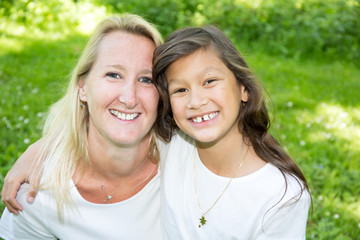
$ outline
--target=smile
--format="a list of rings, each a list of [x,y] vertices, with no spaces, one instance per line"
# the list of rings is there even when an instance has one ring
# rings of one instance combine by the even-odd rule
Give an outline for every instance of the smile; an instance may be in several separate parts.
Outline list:
[[[194,123],[199,123],[203,122],[208,121],[215,118],[217,115],[218,117],[219,112],[214,112],[216,113],[206,114],[201,117],[201,116],[196,117],[191,119]]]
[[[122,113],[116,110],[111,109],[110,112],[113,115],[122,120],[132,120],[136,119],[139,115],[139,113],[134,113],[130,114]]]

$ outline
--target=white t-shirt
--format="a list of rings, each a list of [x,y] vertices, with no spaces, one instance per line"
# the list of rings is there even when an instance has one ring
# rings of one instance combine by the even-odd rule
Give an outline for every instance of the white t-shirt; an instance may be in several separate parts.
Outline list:
[[[53,195],[48,191],[43,190],[39,192],[33,204],[28,204],[25,199],[29,185],[24,183],[18,192],[17,199],[24,208],[18,216],[11,214],[6,208],[3,213],[0,222],[0,236],[5,239],[38,239],[83,239],[90,240],[133,239],[135,240],[152,239],[156,240],[161,239],[161,234],[159,214],[160,208],[160,198],[159,194],[160,182],[160,171],[142,190],[132,197],[121,202],[108,204],[97,204],[86,201],[78,192],[72,180],[70,193],[77,207],[69,210],[64,209],[64,223],[60,223],[58,218],[55,199]]]
[[[287,176],[288,188],[284,197],[285,179],[279,170],[269,163],[250,175],[234,179],[215,206],[205,215],[207,223],[199,228],[201,214],[194,188],[194,156],[196,163],[196,182],[198,195],[202,209],[206,211],[210,208],[222,192],[229,181],[229,178],[219,176],[211,172],[203,165],[195,151],[193,141],[184,134],[178,134],[171,141],[166,159],[162,159],[161,200],[161,218],[165,237],[172,240],[179,239],[258,239],[305,239],[306,224],[310,202],[309,194],[305,191],[300,198],[290,200],[300,192],[300,187],[295,178]]]

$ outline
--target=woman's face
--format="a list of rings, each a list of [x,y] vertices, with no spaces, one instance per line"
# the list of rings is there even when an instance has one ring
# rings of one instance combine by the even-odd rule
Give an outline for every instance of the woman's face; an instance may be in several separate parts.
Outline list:
[[[155,46],[153,42],[145,37],[118,31],[109,33],[104,37],[99,46],[97,58],[88,76],[84,80],[79,83],[81,100],[87,102],[90,117],[89,122],[89,136],[100,141],[110,142],[114,144],[122,146],[135,145],[142,141],[145,141],[155,121],[157,113],[157,107],[159,99],[158,91],[152,81],[152,59]]]

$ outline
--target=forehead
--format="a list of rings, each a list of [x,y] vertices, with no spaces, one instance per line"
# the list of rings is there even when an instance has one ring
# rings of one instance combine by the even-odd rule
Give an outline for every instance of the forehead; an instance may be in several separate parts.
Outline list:
[[[155,44],[151,40],[146,37],[139,35],[134,34],[120,31],[116,31],[106,34],[100,42],[98,47],[97,58],[101,58],[102,61],[109,61],[115,59],[122,60],[134,60],[138,59],[139,61],[143,60],[151,64],[152,60],[153,53],[155,49]]]
[[[227,67],[223,62],[216,51],[210,48],[205,49],[200,49],[186,56],[180,58],[175,61],[171,64],[170,64],[165,73],[168,80],[171,79],[176,79],[189,74],[198,74],[216,71],[230,71]]]

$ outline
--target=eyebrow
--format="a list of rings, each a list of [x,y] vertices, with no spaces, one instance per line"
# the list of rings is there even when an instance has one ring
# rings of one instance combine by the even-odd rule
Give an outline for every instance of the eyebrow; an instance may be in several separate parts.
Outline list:
[[[124,66],[120,64],[115,64],[113,65],[109,64],[111,65],[106,65],[106,67],[111,67],[121,70],[125,70],[125,71],[127,70]],[[140,71],[140,74],[152,74],[152,70],[150,69],[144,69]]]
[[[226,74],[218,68],[210,66],[211,67],[208,67],[199,72],[199,74],[205,74],[210,71],[214,71],[219,73],[222,74]],[[180,81],[183,79],[179,78],[173,78],[168,81],[168,85],[172,84],[170,83],[175,83]]]

